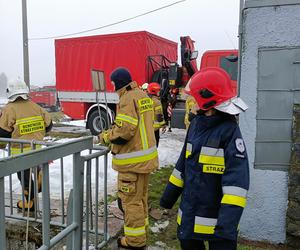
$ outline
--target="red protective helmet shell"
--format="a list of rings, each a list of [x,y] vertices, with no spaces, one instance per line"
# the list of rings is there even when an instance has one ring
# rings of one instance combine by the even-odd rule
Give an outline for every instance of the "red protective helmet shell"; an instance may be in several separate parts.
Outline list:
[[[220,68],[216,67],[207,67],[195,73],[192,77],[188,86],[189,90],[185,91],[194,97],[198,105],[201,110],[209,110],[230,99],[236,95],[232,88],[231,84],[231,80],[229,74],[224,70]]]
[[[147,92],[150,94],[154,95],[158,95],[158,94],[160,90],[160,85],[158,83],[154,82],[151,83],[150,82],[147,88]]]

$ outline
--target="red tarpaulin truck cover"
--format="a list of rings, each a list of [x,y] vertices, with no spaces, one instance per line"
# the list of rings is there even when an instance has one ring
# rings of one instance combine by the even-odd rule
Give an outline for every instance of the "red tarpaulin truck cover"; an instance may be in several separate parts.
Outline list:
[[[56,76],[56,87],[58,91],[71,91],[88,92],[92,91],[91,69],[104,70],[107,84],[107,90],[112,92],[112,88],[109,76],[114,68],[121,66],[127,67],[131,73],[133,80],[137,81],[140,85],[147,81],[147,57],[150,55],[163,55],[173,62],[177,62],[177,43],[166,39],[145,31],[133,32],[112,34],[73,38],[55,40]]]

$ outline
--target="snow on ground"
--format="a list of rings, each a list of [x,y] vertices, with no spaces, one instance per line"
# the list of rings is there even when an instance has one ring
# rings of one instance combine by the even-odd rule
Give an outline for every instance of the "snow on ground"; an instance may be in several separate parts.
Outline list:
[[[162,167],[176,163],[182,148],[185,136],[186,131],[181,129],[172,129],[172,132],[167,132],[161,135],[161,137],[158,149],[159,155],[159,166]],[[52,197],[60,197],[61,184],[61,165],[60,160],[55,160],[54,162],[50,163],[49,167],[50,181],[50,193]],[[72,156],[68,156],[63,158],[64,184],[65,196],[66,198],[70,190],[73,186],[72,180],[73,176],[73,161]],[[117,172],[112,169],[111,160],[112,158],[110,153],[108,156],[108,174],[107,181],[108,189],[109,193],[113,193],[116,189],[116,182]],[[100,194],[103,194],[104,176],[104,157],[100,157],[99,164],[99,184]],[[21,186],[18,179],[15,173],[12,177],[12,187],[13,193],[21,193]],[[96,182],[95,177],[95,171],[96,165],[95,161],[92,161],[92,175],[91,184],[94,191]],[[7,193],[9,190],[9,179],[7,176],[5,179],[5,186]],[[75,139],[64,139],[55,142],[62,143]],[[5,153],[3,150],[0,154],[0,158],[5,157]],[[86,150],[87,151],[82,152],[82,155],[86,155],[90,153]]]
[[[67,125],[76,126],[85,127],[86,125],[86,121],[84,120],[69,120],[71,121],[60,122],[58,123]]]

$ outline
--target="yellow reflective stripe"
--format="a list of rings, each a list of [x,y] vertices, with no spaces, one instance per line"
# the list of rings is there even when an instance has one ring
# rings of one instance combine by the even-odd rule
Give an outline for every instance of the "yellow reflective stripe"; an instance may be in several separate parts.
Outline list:
[[[195,233],[208,234],[214,234],[215,225],[217,224],[217,220],[216,218],[212,218],[202,217],[196,216],[195,219],[194,231]]]
[[[119,120],[124,121],[136,126],[138,125],[138,120],[130,116],[123,114],[119,114],[116,116],[116,120]]]
[[[225,165],[225,162],[224,157],[220,156],[211,156],[200,154],[199,159],[199,163],[207,164],[218,165],[223,165],[221,166]]]
[[[134,157],[123,159],[118,159],[113,156],[112,163],[116,165],[123,165],[134,164],[148,161],[153,159],[158,156],[158,153],[156,149],[154,152],[148,153],[150,154]]]
[[[140,128],[140,133],[142,144],[144,150],[147,149],[148,149],[148,143],[146,131],[144,120],[144,118],[143,114],[141,114],[140,119],[139,130]]]
[[[191,155],[192,151],[192,144],[191,143],[187,143],[186,148],[186,152],[185,157],[187,158]]]
[[[124,226],[124,234],[130,236],[140,236],[146,234],[145,226],[135,228],[131,227],[128,227]]]
[[[35,149],[33,149],[30,147],[23,147],[22,151],[21,148],[16,148],[12,147],[10,152],[12,156],[13,155],[17,155],[19,154],[28,152],[36,149],[40,149],[41,147],[41,145],[37,145],[36,144]]]
[[[157,106],[153,109],[157,111],[162,111],[162,107],[161,106]]]
[[[191,154],[191,152],[187,150],[186,151],[185,157],[188,158]]]
[[[222,199],[221,202],[222,204],[226,204],[239,206],[244,208],[246,205],[246,198],[244,197],[242,197],[234,195],[224,194]]]
[[[182,187],[184,186],[184,183],[182,179],[180,179],[173,175],[171,175],[169,179],[169,182],[175,185],[175,186]]]
[[[181,216],[179,214],[177,217],[177,224],[180,225],[181,225]]]
[[[182,211],[179,207],[178,211],[177,220],[177,224],[180,225],[181,225]]]
[[[41,121],[39,120],[43,121],[43,120],[42,116],[32,116],[34,117],[29,117],[17,119],[16,121],[16,125],[19,125],[21,123],[26,123],[32,121]]]
[[[199,225],[195,224],[194,227],[194,231],[195,233],[208,234],[214,234],[215,226],[213,226]]]

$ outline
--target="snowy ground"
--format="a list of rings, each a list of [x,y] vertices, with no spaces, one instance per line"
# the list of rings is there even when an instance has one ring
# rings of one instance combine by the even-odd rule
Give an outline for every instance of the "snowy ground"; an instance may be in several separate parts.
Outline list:
[[[159,155],[159,166],[162,167],[172,164],[175,164],[179,156],[184,140],[186,131],[181,129],[172,129],[172,132],[167,132],[161,136],[161,137],[158,149]],[[61,188],[61,167],[60,160],[57,160],[50,164],[49,170],[50,178],[50,193],[52,197],[59,197]],[[68,156],[63,159],[64,181],[64,185],[65,195],[67,195],[72,187],[72,166],[73,168],[72,156]],[[111,164],[111,153],[108,156],[108,177],[107,181],[109,194],[116,190],[116,180],[117,172],[112,169]],[[103,190],[103,180],[104,173],[103,168],[104,164],[103,161],[105,160],[101,156],[99,163],[99,177],[100,179],[99,183],[100,191]],[[16,173],[12,177],[12,187],[13,193],[21,193],[21,187],[18,179]],[[96,188],[95,187],[95,163],[93,160],[92,165],[92,189]],[[84,121],[72,121],[67,124],[81,126],[85,126]],[[5,180],[5,185],[6,191],[8,191],[9,183],[9,179],[8,176]],[[56,142],[62,143],[73,139],[64,139]],[[5,152],[3,150],[0,154],[0,158],[5,156]],[[81,154],[85,155],[90,152],[86,151]]]

